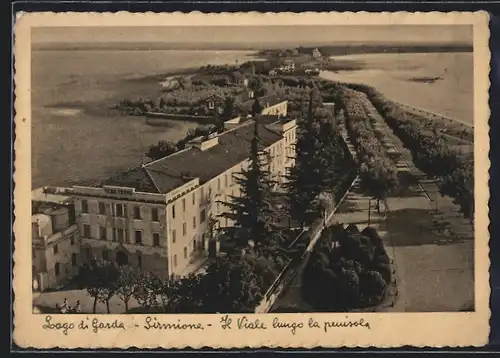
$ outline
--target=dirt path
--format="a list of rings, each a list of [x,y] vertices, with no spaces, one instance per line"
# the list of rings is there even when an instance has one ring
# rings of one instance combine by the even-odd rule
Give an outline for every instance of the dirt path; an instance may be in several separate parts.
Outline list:
[[[388,307],[387,311],[409,312],[436,311],[457,311],[472,307],[474,295],[473,264],[473,235],[470,223],[458,213],[458,208],[450,198],[440,196],[437,185],[416,168],[412,162],[411,156],[373,108],[374,116],[376,120],[376,128],[386,134],[384,145],[389,153],[393,153],[401,179],[408,179],[406,187],[395,196],[388,199],[389,211],[386,222],[387,237],[395,262],[398,293],[393,307]]]

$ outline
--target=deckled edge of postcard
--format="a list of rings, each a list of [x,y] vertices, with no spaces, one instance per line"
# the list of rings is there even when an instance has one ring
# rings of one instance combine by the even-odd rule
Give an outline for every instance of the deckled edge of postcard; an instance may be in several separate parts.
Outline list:
[[[435,347],[481,346],[487,343],[489,332],[489,231],[488,185],[489,155],[489,110],[488,101],[489,79],[489,18],[487,12],[472,13],[450,12],[410,13],[406,12],[388,13],[347,12],[343,13],[241,13],[205,14],[194,12],[189,14],[177,13],[17,13],[15,25],[15,120],[14,227],[15,239],[13,277],[14,294],[14,343],[23,348],[155,348],[230,348],[287,347],[302,348],[325,347],[378,347],[382,348],[406,346]],[[470,24],[474,26],[474,92],[475,136],[475,194],[476,211],[475,234],[475,290],[476,312],[442,313],[283,314],[251,315],[251,319],[259,318],[270,328],[274,317],[287,322],[302,322],[305,326],[293,333],[288,329],[250,330],[222,329],[220,324],[221,315],[155,315],[162,323],[200,323],[204,330],[173,330],[167,331],[145,330],[144,325],[145,315],[54,315],[53,321],[73,323],[75,327],[67,331],[43,329],[47,315],[32,313],[30,216],[31,212],[31,175],[30,40],[31,28],[37,26],[151,26],[171,25],[289,25],[428,24]],[[357,321],[362,318],[371,328],[364,327],[323,330],[323,322],[352,320]],[[80,321],[91,322],[96,317],[99,321],[123,323],[125,329],[103,329],[95,333],[90,322],[89,328],[79,328]],[[321,328],[307,328],[309,319],[319,322]],[[234,321],[244,315],[229,315]]]

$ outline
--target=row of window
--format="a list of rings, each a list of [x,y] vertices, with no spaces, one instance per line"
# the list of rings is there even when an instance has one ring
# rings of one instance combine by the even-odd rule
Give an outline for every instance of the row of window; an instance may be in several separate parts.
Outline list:
[[[112,241],[127,242],[128,234],[128,230],[121,228],[112,228]],[[135,244],[142,245],[143,239],[142,231],[138,230],[135,230],[135,234],[134,236],[135,240]],[[83,224],[83,236],[86,238],[92,238],[90,225],[86,224]],[[103,240],[107,240],[107,228],[100,225],[99,230],[99,239]],[[153,242],[153,246],[160,247],[160,233],[152,233]]]
[[[296,135],[295,131],[291,131],[285,134],[285,140],[287,144],[290,142],[291,142],[295,141],[296,137],[294,136]]]
[[[116,256],[116,260],[118,264],[128,264],[128,255],[122,252],[118,252]],[[105,261],[110,261],[110,251],[106,248],[102,250],[102,259]],[[137,264],[140,270],[142,268],[142,256],[139,252],[137,255]],[[93,255],[92,254],[91,249],[87,247],[86,250],[86,255],[88,260],[91,260]],[[188,247],[186,246],[183,250],[184,259],[188,259]],[[177,267],[178,261],[177,255],[173,255],[173,263],[174,267]],[[76,254],[72,254],[72,264],[76,266]],[[56,263],[55,268],[56,272],[56,276],[59,275],[59,265],[60,264]],[[193,239],[193,251],[195,251],[197,242]]]
[[[111,206],[111,213],[108,213],[113,216],[120,217],[126,217],[127,210],[126,204],[115,204]],[[141,207],[136,205],[133,208],[133,219],[141,220],[142,218]],[[155,222],[159,222],[159,212],[158,208],[151,208],[151,220]],[[107,215],[106,208],[106,204],[103,202],[98,202],[98,214],[103,215]],[[88,201],[84,198],[81,202],[82,211],[81,209],[81,213],[89,213],[89,208]]]
[[[226,188],[231,186],[232,180],[232,173],[228,173],[224,175],[224,179],[222,182],[221,178],[217,178],[217,191],[220,192],[222,188]],[[186,198],[181,199],[181,206],[183,214],[186,210]],[[175,219],[176,217],[176,207],[175,203],[172,207],[172,218]],[[196,203],[196,194],[194,191],[191,195],[193,207]],[[200,187],[200,196],[203,201],[204,195],[204,187]],[[212,188],[210,184],[208,187],[208,197],[212,197]],[[203,202],[199,203],[203,205]]]

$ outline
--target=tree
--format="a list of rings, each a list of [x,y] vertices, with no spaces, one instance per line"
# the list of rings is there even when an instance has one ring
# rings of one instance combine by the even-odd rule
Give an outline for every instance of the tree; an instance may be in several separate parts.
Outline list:
[[[96,313],[97,302],[98,302],[103,290],[98,274],[99,266],[96,261],[92,261],[92,262],[81,267],[78,274],[77,279],[78,284],[86,290],[89,295],[94,299],[93,304],[93,313]]]
[[[107,313],[110,314],[110,302],[111,298],[115,295],[118,288],[119,278],[120,274],[117,267],[113,263],[106,262],[100,266],[100,268],[97,272],[99,276],[99,280],[101,283],[101,289],[99,299],[102,302],[106,304]]]
[[[316,129],[313,116],[313,94],[311,93],[309,100],[309,107],[306,120],[299,121],[297,131],[297,142],[295,145],[295,165],[291,168],[284,186],[287,192],[286,198],[292,219],[299,221],[302,227],[306,222],[310,221],[311,203],[321,191],[318,180],[320,176],[321,169],[321,165],[318,159],[318,153],[320,146],[316,133]]]
[[[148,309],[161,309],[160,302],[164,302],[164,296],[168,282],[156,275],[149,272],[145,272],[140,275],[139,280],[137,286],[137,291],[136,289],[132,296],[136,299],[139,305]]]
[[[262,110],[262,107],[260,103],[258,98],[256,97],[255,96],[254,102],[252,106],[251,113],[252,113],[252,117],[254,117],[261,114]]]
[[[270,173],[265,160],[266,153],[261,150],[261,140],[259,136],[259,126],[257,117],[254,124],[254,133],[251,144],[248,168],[235,175],[235,181],[241,187],[241,196],[230,196],[230,202],[220,202],[230,210],[221,214],[220,217],[227,218],[233,221],[239,229],[237,235],[247,243],[251,240],[255,243],[255,248],[263,247],[269,242],[268,239],[275,229],[276,210],[273,200],[275,196],[272,190],[275,183],[270,177]]]
[[[363,186],[371,196],[377,199],[377,211],[380,212],[380,201],[386,198],[391,191],[398,187],[398,178],[397,169],[394,164],[384,157],[379,157],[377,158],[371,158],[369,162],[362,163],[360,169],[360,176]]]
[[[255,308],[263,297],[259,287],[258,280],[253,268],[246,260],[242,260],[235,258],[223,257],[225,258],[217,258],[207,269],[206,273],[201,279],[200,283],[205,293],[202,300],[203,304],[203,312],[208,313],[216,313],[220,312],[231,313],[247,313],[254,312]]]
[[[85,265],[80,269],[77,281],[81,287],[83,287],[94,300],[93,305],[93,313],[96,313],[97,302],[102,301],[106,303],[108,312],[109,314],[109,300],[114,294],[116,290],[117,270],[111,263],[101,263],[93,259],[89,264]]]
[[[345,181],[346,175],[352,172],[353,164],[348,151],[344,144],[343,139],[339,131],[335,125],[334,119],[330,117],[320,122],[319,126],[319,130],[317,134],[319,143],[319,148],[317,152],[318,159],[319,173],[318,181],[321,190],[329,192],[339,187],[339,184]]]
[[[224,119],[231,119],[233,115],[234,109],[234,102],[235,102],[233,97],[226,97],[225,102],[223,116]]]
[[[162,158],[171,154],[175,153],[177,149],[175,144],[174,143],[169,141],[161,140],[156,145],[152,145],[149,149],[146,155],[153,160],[156,160]]]
[[[138,270],[133,267],[129,265],[123,265],[119,267],[119,276],[116,285],[117,289],[115,295],[124,303],[125,307],[125,312],[128,312],[129,308],[129,304],[130,300],[137,291],[139,287],[140,277]]]
[[[203,284],[203,274],[191,274],[176,280],[171,280],[169,284],[166,288],[166,295],[168,299],[166,306],[167,307],[166,311],[169,313],[199,313],[203,312],[203,306],[206,296],[209,292],[205,291],[206,288]]]

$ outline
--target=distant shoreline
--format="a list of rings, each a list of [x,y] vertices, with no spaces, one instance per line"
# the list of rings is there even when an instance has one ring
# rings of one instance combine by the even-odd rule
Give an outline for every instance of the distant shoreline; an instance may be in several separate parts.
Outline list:
[[[304,46],[298,45],[281,45],[249,44],[187,44],[152,42],[144,42],[140,43],[132,42],[94,43],[60,43],[32,43],[32,50],[39,51],[62,51],[66,50],[93,51],[97,50],[104,51],[219,51],[232,51],[251,52],[248,56],[254,56],[272,54],[286,49],[295,48],[301,51],[311,52],[313,49],[317,48],[325,55],[353,54],[364,53],[381,53],[385,52],[392,53],[398,52],[409,53],[434,52],[473,52],[473,44],[459,43],[452,44],[448,43],[358,43],[312,44]]]

